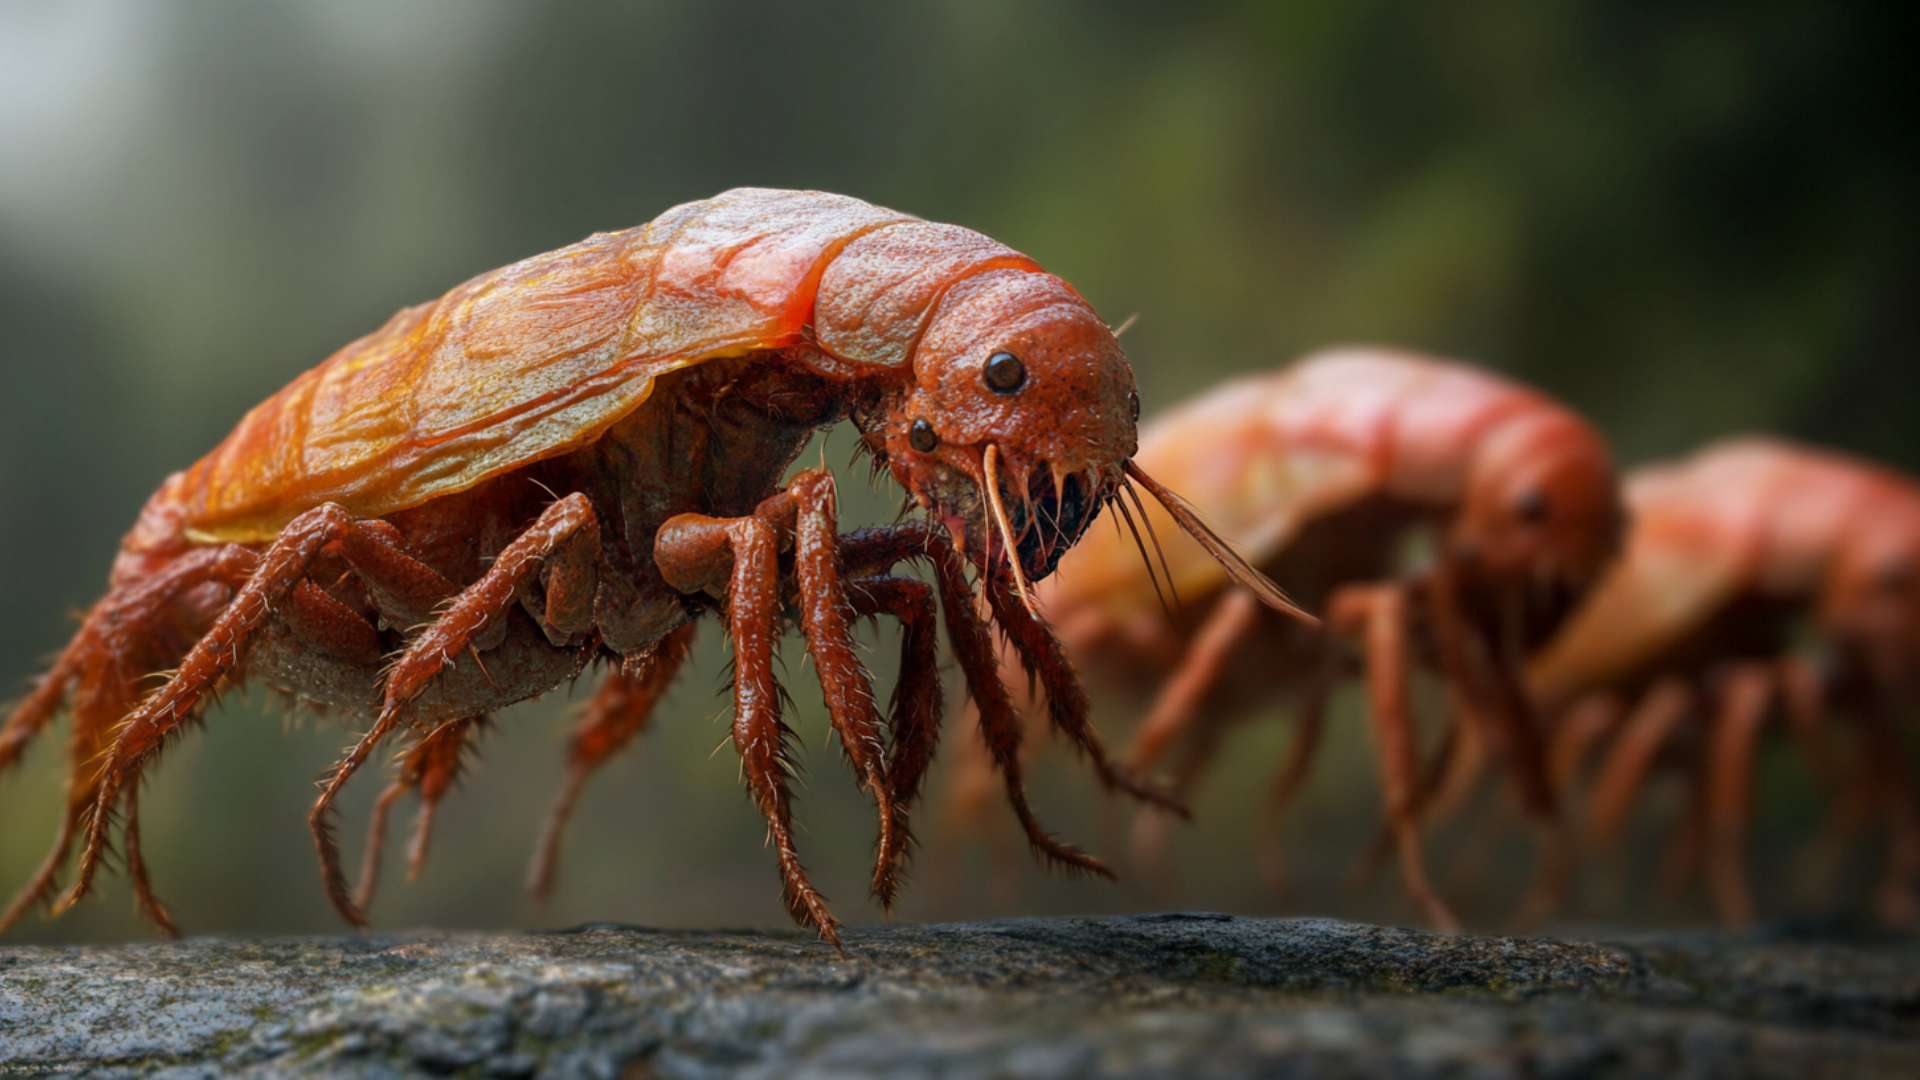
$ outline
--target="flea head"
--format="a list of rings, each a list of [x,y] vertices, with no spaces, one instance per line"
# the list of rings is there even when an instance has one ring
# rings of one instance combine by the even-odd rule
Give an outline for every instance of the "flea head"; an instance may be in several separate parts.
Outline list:
[[[1450,540],[1454,554],[1482,584],[1516,594],[1530,601],[1529,607],[1552,608],[1556,616],[1565,614],[1621,549],[1625,519],[1618,483],[1605,443],[1586,422],[1558,407],[1543,407],[1499,425],[1485,438],[1468,471],[1464,500]]]
[[[869,443],[889,463],[896,478],[949,533],[971,560],[989,574],[1007,573],[1024,596],[1027,584],[1047,577],[1110,502],[1131,526],[1126,500],[1139,504],[1142,488],[1239,581],[1274,609],[1310,619],[1202,522],[1194,508],[1150,477],[1134,461],[1141,408],[1131,367],[1113,332],[1067,283],[1047,273],[1004,270],[984,273],[954,286],[942,299],[912,355],[912,382],[855,413]]]
[[[1138,403],[1132,370],[1114,334],[1077,293],[1061,279],[1045,273],[1001,269],[971,277],[948,290],[912,353],[912,384],[885,396],[857,420],[898,481],[946,528],[975,564],[990,570],[1007,565],[1010,551],[1028,582],[1046,577],[1092,522],[1120,483],[1122,465],[1135,452]]]

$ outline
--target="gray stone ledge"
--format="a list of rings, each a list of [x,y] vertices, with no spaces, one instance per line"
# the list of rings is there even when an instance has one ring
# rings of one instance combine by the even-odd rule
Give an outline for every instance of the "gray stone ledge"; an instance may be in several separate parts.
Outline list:
[[[1175,914],[1099,919],[1044,919],[853,930],[844,956],[795,933],[654,931],[607,925],[551,933],[433,934],[243,941],[212,938],[110,947],[0,947],[0,1073],[202,1076],[248,1073],[563,1075],[971,1076],[1345,1074],[1920,1076],[1920,944],[1910,940],[1817,941],[1791,934],[1647,936],[1610,944],[1450,936],[1337,922]]]

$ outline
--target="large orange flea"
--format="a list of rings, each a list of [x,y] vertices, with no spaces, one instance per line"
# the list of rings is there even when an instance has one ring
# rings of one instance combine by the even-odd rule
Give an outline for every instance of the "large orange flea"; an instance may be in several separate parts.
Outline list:
[[[616,664],[573,748],[576,783],[638,730],[681,659],[698,616],[722,613],[734,648],[734,743],[751,796],[767,818],[790,912],[834,941],[836,924],[794,851],[774,643],[789,618],[804,632],[836,733],[879,818],[874,893],[889,903],[908,844],[907,817],[938,738],[933,591],[1027,838],[1052,861],[1101,872],[1100,863],[1046,834],[1026,808],[1016,751],[1021,735],[965,570],[970,561],[987,603],[1058,699],[1085,702],[1048,629],[1031,613],[1026,594],[1129,482],[1138,408],[1131,368],[1109,328],[1067,283],[988,237],[827,193],[738,189],[477,277],[346,347],[257,408],[208,457],[162,484],[125,541],[105,597],[0,735],[3,767],[69,703],[75,719],[67,811],[53,851],[3,921],[50,900],[73,843],[85,840],[68,906],[87,892],[121,814],[127,866],[144,911],[170,930],[140,857],[136,800],[141,772],[222,687],[251,677],[373,720],[325,782],[310,819],[332,903],[359,924],[330,831],[330,807],[346,782],[396,730],[417,739],[379,810],[414,789],[430,811],[457,771],[463,745],[489,713],[570,680],[598,659]],[[832,475],[819,468],[781,479],[814,432],[846,420],[931,520],[840,536]],[[899,618],[908,663],[889,716],[882,718],[848,630],[857,617]],[[1106,761],[1083,712],[1066,721],[1109,787],[1155,797]],[[1283,607],[1278,590],[1222,549],[1236,579]],[[932,564],[934,587],[889,571],[915,559]],[[175,672],[148,694],[147,675]]]
[[[1327,608],[1333,628],[1361,652],[1388,816],[1407,888],[1432,923],[1453,927],[1455,918],[1426,880],[1416,831],[1421,793],[1406,676],[1416,660],[1441,672],[1467,722],[1448,738],[1459,763],[1496,750],[1509,760],[1527,805],[1545,823],[1555,812],[1540,736],[1518,682],[1523,658],[1552,629],[1615,551],[1620,530],[1617,491],[1607,449],[1589,423],[1540,393],[1470,365],[1379,349],[1343,349],[1316,354],[1274,373],[1235,380],[1158,418],[1144,430],[1138,461],[1203,507],[1224,535],[1308,606]],[[1148,770],[1178,748],[1175,793],[1187,791],[1216,753],[1238,705],[1295,697],[1301,714],[1298,735],[1273,787],[1275,811],[1299,789],[1315,751],[1329,689],[1345,672],[1343,654],[1329,639],[1262,616],[1258,605],[1194,544],[1171,538],[1159,582],[1143,568],[1129,538],[1099,530],[1082,543],[1041,596],[1076,661],[1153,701],[1133,746],[1131,765]],[[988,763],[977,758],[958,786],[964,822],[979,804]],[[1165,819],[1141,821],[1143,847],[1158,846]],[[1408,547],[1424,538],[1433,552],[1422,565],[1408,567]],[[1156,508],[1142,506],[1149,528],[1165,536],[1167,520]]]
[[[1920,670],[1920,484],[1889,469],[1833,452],[1750,436],[1717,443],[1681,461],[1642,468],[1626,484],[1633,525],[1625,555],[1532,668],[1529,678],[1544,708],[1568,711],[1555,741],[1556,771],[1571,778],[1598,739],[1611,738],[1591,791],[1587,826],[1597,841],[1616,836],[1656,761],[1675,750],[1695,770],[1694,809],[1669,870],[1685,874],[1703,852],[1717,906],[1731,923],[1751,920],[1754,906],[1742,864],[1756,742],[1778,703],[1813,763],[1838,785],[1850,817],[1877,814],[1892,836],[1880,898],[1883,915],[1910,923],[1920,912],[1920,803],[1896,723],[1915,703],[1914,671]],[[1845,715],[1862,755],[1858,767],[1842,770],[1830,753],[1835,710]]]

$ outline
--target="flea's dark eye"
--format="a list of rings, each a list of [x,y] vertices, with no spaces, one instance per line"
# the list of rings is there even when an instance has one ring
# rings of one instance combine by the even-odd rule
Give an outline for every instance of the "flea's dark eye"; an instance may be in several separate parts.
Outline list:
[[[1513,508],[1516,519],[1528,524],[1541,524],[1547,520],[1550,510],[1549,501],[1543,493],[1536,489],[1523,492],[1515,502]]]
[[[1141,403],[1137,391],[1130,391],[1129,396],[1129,402],[1132,419],[1138,421],[1141,414]]]
[[[923,453],[932,452],[939,444],[939,437],[929,422],[924,419],[917,419],[912,424],[909,431],[909,441],[912,448],[916,451]]]
[[[1023,363],[1011,353],[1001,352],[992,355],[986,362],[984,370],[985,381],[989,388],[999,394],[1010,394],[1020,390],[1027,380],[1027,373]]]

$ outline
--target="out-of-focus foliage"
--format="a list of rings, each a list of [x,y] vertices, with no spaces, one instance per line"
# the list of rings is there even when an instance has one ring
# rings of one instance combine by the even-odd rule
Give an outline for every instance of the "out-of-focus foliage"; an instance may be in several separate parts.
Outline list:
[[[829,188],[990,232],[1073,279],[1109,316],[1143,315],[1128,339],[1149,408],[1334,340],[1381,340],[1477,358],[1532,379],[1590,411],[1635,461],[1736,429],[1771,428],[1920,466],[1920,383],[1908,373],[1916,330],[1915,107],[1903,84],[1910,16],[1894,5],[1613,5],[1589,2],[1124,4],[910,3],[527,5],[510,3],[150,4],[0,3],[0,551],[8,568],[0,679],[17,686],[97,591],[117,539],[152,486],[211,446],[247,407],[401,305],[437,294],[467,275],[740,183]],[[423,883],[392,882],[377,916],[386,922],[488,923],[619,918],[660,922],[780,922],[776,880],[725,751],[713,642],[653,734],[589,795],[561,903],[541,914],[517,899],[518,867],[559,769],[558,700],[513,711],[445,818],[444,840]],[[348,736],[323,720],[283,735],[275,707],[252,698],[228,704],[158,768],[146,806],[149,861],[190,928],[329,928],[304,832],[308,782]],[[979,853],[934,828],[907,914],[1182,905],[1402,915],[1389,888],[1356,895],[1336,887],[1373,818],[1364,743],[1349,724],[1290,834],[1304,892],[1275,900],[1249,871],[1246,813],[1282,732],[1266,723],[1202,806],[1177,878],[1106,887],[1027,880],[1018,899],[992,898]],[[830,746],[796,654],[792,672],[812,764],[804,842],[844,914],[858,919],[869,824]],[[0,885],[10,888],[39,856],[57,806],[57,735],[0,788]],[[1043,802],[1064,827],[1118,848],[1083,772],[1048,769]],[[58,938],[128,934],[135,926],[117,886],[63,922],[25,930]]]

